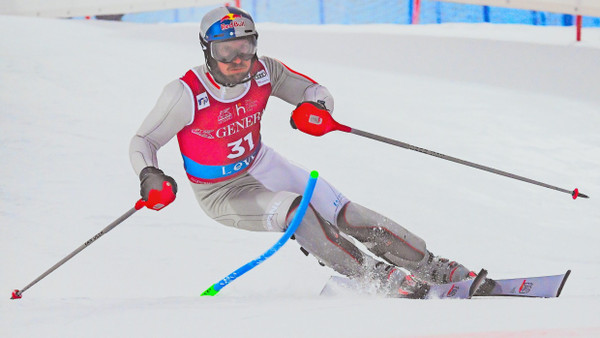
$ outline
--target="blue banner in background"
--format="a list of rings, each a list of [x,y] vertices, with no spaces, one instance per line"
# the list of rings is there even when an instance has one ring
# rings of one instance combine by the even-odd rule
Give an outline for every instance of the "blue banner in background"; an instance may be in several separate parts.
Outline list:
[[[301,1],[293,0],[241,0],[241,6],[251,14],[257,22],[268,22],[294,24],[366,24],[377,23],[410,24],[414,8],[412,0],[305,0]],[[421,0],[419,23],[423,24],[450,23],[484,23],[574,26],[575,20],[573,15],[498,7],[462,4],[427,0]],[[186,8],[143,13],[127,14],[122,16],[121,21],[151,23],[200,22],[201,18],[215,6],[208,7]],[[584,27],[600,27],[600,18],[592,17],[583,17],[582,23]]]

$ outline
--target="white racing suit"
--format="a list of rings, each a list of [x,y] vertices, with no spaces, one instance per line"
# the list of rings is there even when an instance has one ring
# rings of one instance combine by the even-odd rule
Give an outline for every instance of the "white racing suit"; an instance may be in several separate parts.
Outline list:
[[[261,56],[252,68],[253,80],[231,87],[219,86],[203,66],[195,67],[183,77],[168,84],[130,144],[130,159],[136,175],[147,166],[158,167],[157,150],[177,135],[188,177],[199,204],[209,217],[225,225],[252,231],[285,231],[293,216],[309,176],[307,171],[291,163],[260,141],[260,121],[269,96],[276,96],[293,105],[306,101],[320,102],[332,113],[333,99],[327,89],[309,78],[290,69],[275,59]],[[462,265],[434,256],[427,249],[424,241],[395,222],[348,199],[321,177],[317,182],[310,207],[294,236],[299,244],[323,264],[346,276],[377,282],[385,293],[395,296],[406,279],[406,274],[397,266],[406,269],[422,280],[433,283],[451,282],[473,277],[472,273]],[[386,262],[379,261],[355,246],[354,240],[360,241],[374,254]]]

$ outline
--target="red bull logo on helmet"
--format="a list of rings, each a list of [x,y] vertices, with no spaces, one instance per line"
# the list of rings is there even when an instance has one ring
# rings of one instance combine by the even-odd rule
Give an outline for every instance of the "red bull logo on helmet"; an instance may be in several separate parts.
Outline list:
[[[236,19],[237,18],[241,18],[242,16],[237,14],[229,13],[220,20],[222,24],[225,21],[232,21]]]
[[[245,22],[241,20],[236,20],[237,19],[241,19],[242,17],[243,16],[236,14],[230,13],[220,19],[221,25],[221,30],[225,30],[230,29],[237,27],[241,27],[245,26]]]

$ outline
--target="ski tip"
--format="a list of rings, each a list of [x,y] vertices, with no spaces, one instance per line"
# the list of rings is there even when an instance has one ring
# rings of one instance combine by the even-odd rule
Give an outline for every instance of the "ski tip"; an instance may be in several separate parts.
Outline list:
[[[11,295],[11,299],[20,299],[22,298],[21,291],[17,289],[15,289],[12,293]]]
[[[570,276],[571,270],[569,269],[565,274],[561,283],[557,291],[556,296],[557,297],[559,297],[566,282],[569,276]]]

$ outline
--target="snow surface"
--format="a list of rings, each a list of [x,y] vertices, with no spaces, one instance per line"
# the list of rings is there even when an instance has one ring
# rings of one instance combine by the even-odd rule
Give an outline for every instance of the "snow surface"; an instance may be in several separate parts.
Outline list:
[[[433,252],[459,261],[475,270],[486,266],[491,277],[504,278],[573,272],[559,299],[480,298],[471,300],[422,301],[357,297],[323,298],[318,294],[332,272],[303,255],[292,241],[270,259],[221,291],[217,297],[198,297],[207,287],[269,248],[281,234],[244,232],[222,226],[202,214],[186,181],[176,143],[172,142],[159,152],[160,166],[180,183],[177,202],[159,213],[143,209],[23,294],[22,300],[9,300],[9,293],[34,279],[133,206],[138,197],[138,181],[129,165],[127,144],[166,83],[203,61],[195,24],[153,25],[0,16],[0,205],[0,289],[6,293],[0,303],[0,337],[365,337],[442,336],[447,337],[600,336],[600,249],[600,108],[600,30],[583,29],[584,42],[575,44],[573,28],[469,24],[451,24],[424,26],[308,26],[260,25],[260,50],[326,85],[336,98],[335,117],[340,123],[569,189],[577,187],[592,198],[573,201],[569,195],[344,133],[332,133],[317,139],[288,128],[291,106],[273,97],[263,121],[264,141],[308,169],[315,169],[352,199],[393,218],[423,238]]]

